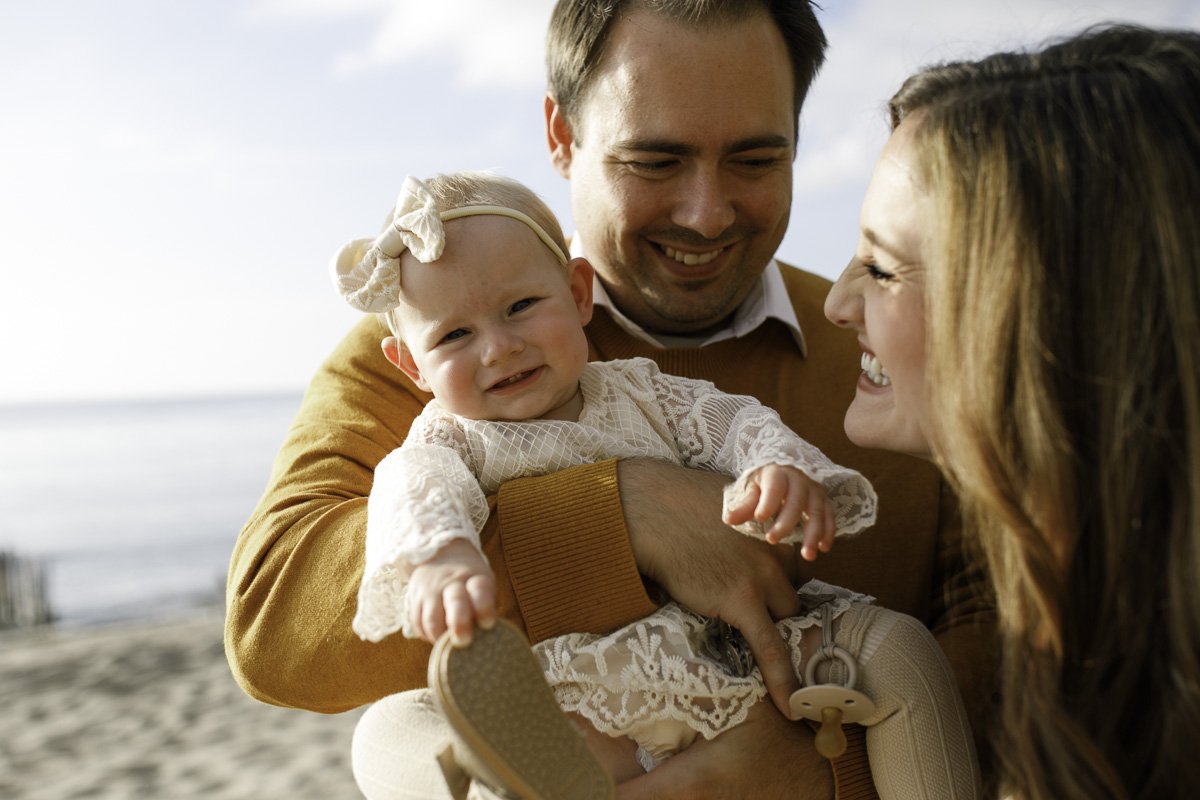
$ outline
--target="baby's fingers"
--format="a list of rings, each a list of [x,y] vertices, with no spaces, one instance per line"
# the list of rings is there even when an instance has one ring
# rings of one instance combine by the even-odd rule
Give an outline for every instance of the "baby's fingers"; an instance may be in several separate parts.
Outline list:
[[[722,518],[725,525],[735,526],[753,519],[755,509],[758,505],[760,492],[759,487],[755,481],[748,481],[743,487],[740,495],[732,501],[726,500]]]
[[[790,483],[787,473],[780,469],[769,467],[761,469],[758,478],[760,493],[754,516],[757,521],[764,523],[783,512],[786,503],[792,500],[794,487]]]
[[[794,532],[793,531],[807,520],[808,516],[805,511],[811,491],[805,486],[799,484],[789,488],[788,493],[777,513],[773,525],[766,531],[768,541],[776,545]]]
[[[495,624],[496,618],[494,578],[490,575],[473,575],[466,581],[466,591],[470,599],[475,621],[482,629],[491,629]]]
[[[832,505],[823,491],[810,502],[805,515],[807,519],[804,524],[801,554],[805,560],[814,561],[821,552],[828,552],[832,549],[836,526]]]
[[[445,627],[450,633],[452,641],[458,645],[468,644],[471,640],[474,627],[474,610],[471,597],[464,582],[458,581],[452,581],[443,588],[441,599],[444,610]]]

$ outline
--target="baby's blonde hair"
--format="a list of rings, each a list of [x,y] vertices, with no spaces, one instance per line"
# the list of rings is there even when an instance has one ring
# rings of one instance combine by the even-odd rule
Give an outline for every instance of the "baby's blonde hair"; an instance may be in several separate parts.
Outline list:
[[[442,214],[458,208],[489,205],[505,207],[524,213],[538,224],[565,255],[568,251],[566,240],[556,216],[540,197],[519,181],[487,171],[463,171],[449,174],[440,174],[423,182],[434,196],[437,209]],[[393,335],[400,337],[398,321],[395,317],[396,309],[378,315]],[[390,211],[385,226],[391,224],[392,216]]]

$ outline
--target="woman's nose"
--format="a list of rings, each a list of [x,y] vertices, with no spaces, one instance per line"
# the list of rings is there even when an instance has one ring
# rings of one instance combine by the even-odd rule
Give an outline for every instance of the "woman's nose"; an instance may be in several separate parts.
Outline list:
[[[824,308],[825,316],[833,323],[841,327],[853,327],[861,320],[861,294],[855,290],[852,284],[850,273],[853,262],[844,269],[826,297]]]

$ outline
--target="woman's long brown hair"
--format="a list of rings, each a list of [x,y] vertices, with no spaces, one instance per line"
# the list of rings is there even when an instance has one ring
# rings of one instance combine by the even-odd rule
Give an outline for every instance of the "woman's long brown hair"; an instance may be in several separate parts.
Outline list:
[[[1200,34],[1111,26],[1092,30],[1033,54],[1014,53],[933,68],[911,78],[892,100],[893,124],[917,125],[919,179],[937,209],[928,274],[929,379],[938,459],[961,498],[969,529],[976,531],[995,583],[1005,641],[1003,735],[998,751],[1008,788],[1021,798],[1200,797]]]

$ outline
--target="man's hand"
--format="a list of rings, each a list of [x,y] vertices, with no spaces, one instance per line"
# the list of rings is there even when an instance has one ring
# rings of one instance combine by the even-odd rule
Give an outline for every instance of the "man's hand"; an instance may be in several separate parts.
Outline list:
[[[725,476],[642,459],[622,460],[618,467],[621,497],[634,556],[643,575],[663,588],[676,602],[699,613],[724,620],[741,631],[761,671],[774,704],[785,715],[789,714],[788,698],[799,686],[787,648],[775,626],[774,619],[798,614],[800,605],[791,581],[795,571],[795,553],[791,545],[773,545],[736,533],[721,521],[721,497]]]
[[[738,800],[742,798],[802,800],[829,800],[834,794],[830,763],[816,753],[811,729],[805,724],[785,720],[771,704],[759,703],[751,709],[745,721],[709,741],[700,737],[689,747],[646,774],[618,786],[618,797],[623,800],[687,798],[691,800]]]
[[[467,540],[455,539],[442,546],[433,557],[409,569],[408,603],[409,623],[429,642],[434,642],[448,629],[455,644],[465,645],[470,642],[476,624],[485,629],[493,627],[496,618],[494,574],[482,555]]]

